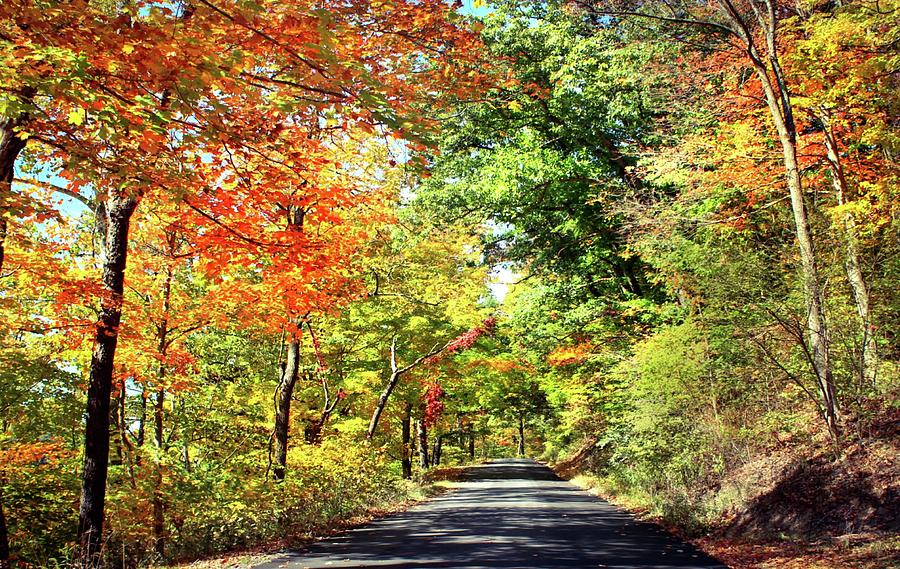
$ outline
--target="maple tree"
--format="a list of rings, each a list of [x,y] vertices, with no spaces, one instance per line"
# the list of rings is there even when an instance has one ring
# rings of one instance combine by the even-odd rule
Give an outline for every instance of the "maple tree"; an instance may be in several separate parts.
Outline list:
[[[790,4],[752,0],[691,4],[591,0],[554,3],[509,1],[472,5],[432,0],[345,2],[198,0],[180,3],[9,0],[0,9],[0,563],[44,566],[74,556],[74,565],[135,567],[186,560],[309,534],[374,508],[392,507],[418,493],[432,466],[531,453],[553,460],[574,451],[608,486],[672,521],[696,528],[739,506],[727,492],[728,477],[756,458],[820,447],[835,455],[878,438],[876,425],[896,391],[897,161],[896,16],[894,3]]]
[[[307,194],[279,200],[266,191],[310,184],[304,173],[317,170],[323,145],[310,135],[322,119],[372,130],[377,123],[415,137],[417,128],[402,112],[429,84],[427,79],[454,65],[469,32],[457,28],[445,17],[449,7],[395,4],[367,12],[358,6],[308,9],[273,3],[250,10],[238,4],[201,3],[176,7],[137,4],[115,14],[101,6],[64,3],[49,11],[29,1],[4,4],[4,54],[12,96],[5,98],[3,131],[4,237],[13,194],[11,184],[15,161],[29,139],[36,142],[43,161],[65,163],[61,176],[69,181],[69,193],[89,185],[96,195],[104,232],[103,301],[97,324],[89,385],[79,559],[84,566],[99,563],[109,445],[110,392],[121,316],[131,219],[140,201],[176,200],[236,240],[261,248],[293,248],[295,256],[309,245],[293,240],[291,225],[299,225],[299,211],[320,200]],[[421,42],[441,42],[443,64],[431,66],[404,53],[423,54]],[[257,219],[224,221],[222,213],[240,199],[243,213],[258,214]],[[288,229],[272,229],[272,206],[275,202],[288,213]],[[415,86],[402,79],[405,67],[419,78]],[[222,37],[228,37],[229,52],[221,50]],[[260,135],[268,144],[260,150],[255,143]],[[328,212],[330,203],[324,203],[313,213]],[[300,48],[294,47],[300,38],[313,41]],[[60,74],[48,73],[56,65],[66,70]],[[210,230],[203,238],[222,239]],[[254,179],[244,177],[252,166]],[[393,34],[377,33],[382,26]]]

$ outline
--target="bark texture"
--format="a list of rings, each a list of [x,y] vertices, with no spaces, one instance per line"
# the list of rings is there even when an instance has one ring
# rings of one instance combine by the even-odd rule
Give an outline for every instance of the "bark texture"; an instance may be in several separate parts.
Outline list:
[[[449,341],[441,347],[436,346],[427,353],[419,357],[411,363],[403,367],[398,366],[396,351],[396,337],[392,339],[390,350],[390,357],[391,373],[387,384],[379,397],[375,410],[373,412],[367,432],[367,439],[371,439],[376,431],[380,418],[383,413],[391,394],[399,382],[401,376],[410,370],[419,365],[424,361],[436,355],[446,349],[450,343]]]
[[[120,323],[130,220],[137,206],[137,198],[112,196],[108,199],[107,216],[107,250],[104,262],[102,280],[104,291],[99,318],[95,326],[95,337],[88,384],[82,489],[79,511],[78,542],[75,564],[80,567],[99,567],[102,560],[102,541],[106,486],[109,459],[110,403],[114,361]]]
[[[409,480],[412,476],[411,440],[411,404],[407,403],[405,407],[403,416],[401,420],[401,441],[402,445],[401,452],[401,459],[402,477]]]
[[[293,391],[299,374],[300,346],[299,338],[293,335],[288,345],[286,357],[278,390],[276,396],[276,411],[274,431],[275,453],[275,464],[273,468],[273,478],[279,482],[285,478],[290,424],[290,413]]]
[[[518,439],[517,454],[521,457],[525,456],[525,424],[524,415],[519,415],[518,422]]]
[[[851,287],[858,314],[861,321],[861,342],[860,351],[861,355],[857,370],[859,382],[871,382],[875,379],[878,362],[877,351],[872,332],[869,289],[861,267],[858,243],[858,232],[855,219],[851,213],[843,213],[842,221],[845,244],[845,267],[848,280]],[[839,207],[845,205],[850,198],[850,191],[839,152],[837,140],[827,115],[823,114],[822,118],[825,134],[824,138],[832,183]]]
[[[441,463],[442,453],[443,439],[443,435],[440,434],[435,437],[435,441],[433,447],[432,458],[431,462],[432,466],[439,466]]]
[[[0,273],[4,266],[6,241],[8,228],[7,216],[12,194],[12,184],[14,177],[14,169],[17,158],[26,145],[26,141],[17,135],[17,130],[27,119],[27,115],[23,114],[16,118],[0,119]]]
[[[424,419],[419,419],[416,421],[419,456],[420,467],[424,470],[428,469],[429,465],[429,453],[427,428]]]
[[[171,287],[173,275],[171,268],[166,267],[161,294],[162,298],[162,312],[160,321],[157,326],[157,350],[161,359],[157,372],[157,393],[154,408],[154,441],[156,449],[156,457],[154,465],[154,487],[152,503],[153,509],[153,526],[154,548],[156,554],[162,560],[165,555],[165,508],[163,486],[163,458],[165,451],[164,427],[165,383],[167,370],[164,362],[169,344],[169,318],[171,306]],[[174,238],[170,235],[170,244]]]

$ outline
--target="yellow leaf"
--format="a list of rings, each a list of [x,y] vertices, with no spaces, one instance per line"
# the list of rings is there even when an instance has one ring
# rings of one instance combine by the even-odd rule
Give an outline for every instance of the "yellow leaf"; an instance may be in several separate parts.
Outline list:
[[[68,123],[78,126],[84,123],[84,116],[82,110],[72,110],[67,116]]]
[[[477,9],[480,8],[484,7],[486,4],[485,0],[473,0],[473,7]]]
[[[135,49],[134,45],[130,44],[124,44],[121,49],[122,53],[126,54],[127,55],[131,54],[134,50]]]

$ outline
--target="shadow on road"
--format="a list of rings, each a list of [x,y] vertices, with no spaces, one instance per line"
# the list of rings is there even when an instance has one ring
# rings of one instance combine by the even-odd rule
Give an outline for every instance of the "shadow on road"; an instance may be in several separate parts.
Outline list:
[[[629,515],[559,479],[547,468],[529,460],[520,459],[490,463],[472,468],[458,490],[399,514],[313,545],[307,551],[294,553],[265,565],[259,569],[346,568],[386,567],[396,569],[439,568],[521,568],[591,568],[726,569],[723,565],[655,525],[638,521]]]
[[[470,481],[487,480],[544,480],[559,481],[560,479],[552,470],[540,464],[528,459],[505,459],[474,466],[466,470],[461,479]]]

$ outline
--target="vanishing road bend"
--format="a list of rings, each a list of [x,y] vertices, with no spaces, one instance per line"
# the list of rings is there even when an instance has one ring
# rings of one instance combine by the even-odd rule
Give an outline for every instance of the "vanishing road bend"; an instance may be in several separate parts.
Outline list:
[[[351,568],[357,569],[373,567],[398,569],[465,568],[547,569],[566,568],[667,569],[727,569],[723,565],[654,524],[637,521],[634,517],[558,478],[548,468],[528,459],[497,461],[473,467],[458,489],[397,514],[312,545],[303,551],[287,554],[256,569]]]

